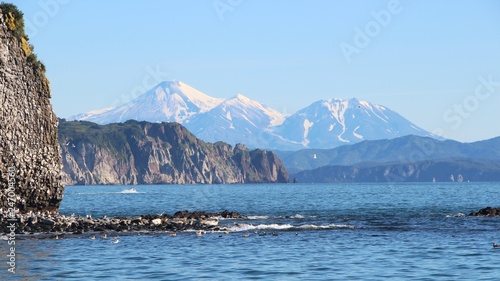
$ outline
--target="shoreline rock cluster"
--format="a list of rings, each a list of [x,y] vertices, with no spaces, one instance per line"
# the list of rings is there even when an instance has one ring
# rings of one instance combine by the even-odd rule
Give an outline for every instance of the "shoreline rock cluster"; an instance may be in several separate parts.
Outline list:
[[[101,218],[93,218],[89,217],[56,215],[49,213],[38,213],[16,214],[15,220],[3,213],[0,213],[0,233],[7,234],[12,232],[10,225],[15,224],[15,234],[28,235],[43,233],[48,234],[53,233],[82,234],[88,232],[123,232],[146,231],[171,231],[173,232],[191,230],[212,230],[217,231],[221,229],[218,225],[219,219],[245,219],[246,217],[236,212],[231,212],[226,210],[218,213],[210,213],[199,211],[181,211],[177,212],[172,216],[167,214],[157,215],[144,215],[132,217],[118,217],[108,218],[105,216]]]
[[[488,207],[481,209],[477,212],[472,212],[468,215],[471,216],[486,216],[493,217],[500,216],[500,207],[496,208]]]

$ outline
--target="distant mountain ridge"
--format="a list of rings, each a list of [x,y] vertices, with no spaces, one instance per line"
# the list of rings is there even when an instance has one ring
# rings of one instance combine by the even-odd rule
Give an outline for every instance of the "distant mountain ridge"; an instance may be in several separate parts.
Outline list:
[[[275,151],[282,161],[289,172],[291,178],[296,178],[300,182],[379,182],[422,181],[426,182],[435,181],[500,181],[500,137],[472,143],[462,143],[450,140],[441,141],[426,137],[406,136],[390,140],[380,140],[368,141],[327,150],[315,149],[307,149],[293,152],[287,151]]]
[[[471,143],[463,143],[451,140],[438,140],[427,137],[422,137],[410,135],[394,139],[374,140],[364,141],[356,144],[343,146],[331,149],[307,149],[296,151],[274,151],[280,158],[289,172],[294,173],[304,170],[309,170],[325,166],[332,165],[350,166],[353,165],[367,165],[385,163],[409,163],[422,161],[460,159],[475,159],[480,160],[484,159],[495,160],[500,160],[500,137]]]
[[[302,171],[291,175],[296,181],[307,183],[346,182],[384,182],[388,183],[395,182],[467,182],[490,181],[500,181],[500,161],[487,160],[454,159],[450,160],[421,161],[410,163],[387,163],[375,164],[370,166],[360,165],[345,166],[335,165],[331,165],[309,170]]]
[[[288,150],[297,150],[305,148],[332,148],[347,144],[357,143],[369,139],[390,139],[408,135],[438,137],[418,127],[397,113],[383,106],[355,99],[344,100],[340,99],[320,100],[288,116],[240,94],[228,99],[214,98],[199,91],[180,81],[164,81],[130,102],[117,107],[93,111],[72,116],[69,120],[91,121],[100,124],[123,122],[130,120],[157,122],[179,122],[198,137],[209,142],[224,141],[231,144],[242,143],[252,148]]]

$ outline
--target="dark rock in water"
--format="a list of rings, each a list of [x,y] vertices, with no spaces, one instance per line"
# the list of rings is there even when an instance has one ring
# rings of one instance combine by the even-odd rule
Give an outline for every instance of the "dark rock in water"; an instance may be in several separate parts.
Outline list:
[[[243,216],[236,212],[231,212],[226,210],[220,213],[219,214],[220,217],[228,219],[243,219],[247,218]]]
[[[468,215],[471,216],[500,216],[500,207],[496,208],[488,207],[481,209],[477,212],[472,212]]]
[[[173,216],[173,218],[182,218],[182,217],[186,218],[192,214],[188,211],[180,211],[176,212]]]
[[[132,218],[123,217],[100,219],[95,219],[70,216],[36,213],[20,214],[16,214],[14,220],[6,213],[0,213],[0,233],[8,234],[14,231],[8,227],[15,223],[15,233],[23,234],[32,233],[63,233],[82,234],[86,232],[121,231],[174,231],[197,230],[213,230],[220,229],[217,218],[236,219],[242,219],[247,218],[236,212],[226,211],[216,213],[209,213],[197,211],[193,212],[187,211],[179,211],[172,216],[168,215],[152,215],[148,214]]]
[[[45,68],[33,52],[33,48],[28,42],[25,34],[22,14],[13,5],[1,3],[0,8],[0,135],[0,212],[14,209],[18,209],[22,213],[33,211],[37,211],[57,213],[60,202],[63,196],[63,186],[61,182],[61,158],[58,144],[57,121],[50,102],[51,95],[48,81],[45,75]]]

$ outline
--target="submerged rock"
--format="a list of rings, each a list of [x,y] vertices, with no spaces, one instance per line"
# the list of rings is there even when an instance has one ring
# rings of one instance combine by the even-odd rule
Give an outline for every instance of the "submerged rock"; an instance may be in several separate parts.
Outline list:
[[[500,216],[500,207],[496,208],[488,207],[481,209],[477,212],[472,212],[468,215],[471,216]]]

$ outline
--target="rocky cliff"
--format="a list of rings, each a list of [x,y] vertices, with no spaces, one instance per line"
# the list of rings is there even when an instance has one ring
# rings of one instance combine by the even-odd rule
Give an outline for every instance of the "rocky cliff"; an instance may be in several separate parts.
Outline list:
[[[33,47],[28,44],[28,38],[24,33],[24,25],[22,15],[15,6],[8,4],[0,4],[0,23],[0,194],[0,208],[4,211],[18,208],[20,212],[35,211],[44,211],[57,212],[59,204],[62,199],[63,189],[61,182],[61,160],[58,146],[57,133],[57,120],[50,103],[50,92],[48,80],[45,76],[45,68],[33,52]]]
[[[182,126],[176,123],[155,123],[131,121],[105,125],[99,125],[89,122],[60,120],[59,131],[59,140],[62,152],[63,172],[63,183],[70,185],[120,184],[178,184],[201,183],[205,184],[222,183],[245,183],[288,182],[288,174],[278,157],[273,152],[258,150],[250,151],[243,145],[232,146],[223,142],[207,143],[198,139]]]

